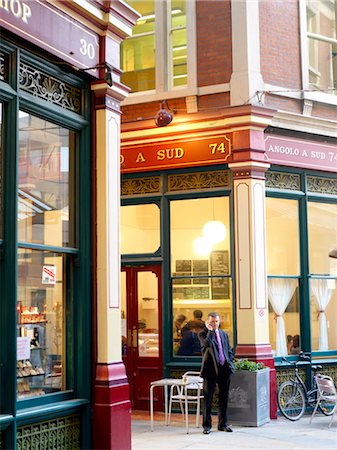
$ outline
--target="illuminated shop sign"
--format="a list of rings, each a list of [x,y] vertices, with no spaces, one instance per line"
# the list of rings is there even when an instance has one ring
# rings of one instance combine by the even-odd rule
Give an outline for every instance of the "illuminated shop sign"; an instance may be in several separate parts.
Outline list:
[[[133,172],[172,168],[176,166],[183,167],[202,165],[226,163],[231,153],[231,143],[229,139],[226,135],[222,135],[207,138],[171,141],[150,144],[140,145],[130,147],[124,146],[121,150],[121,168],[122,172]]]

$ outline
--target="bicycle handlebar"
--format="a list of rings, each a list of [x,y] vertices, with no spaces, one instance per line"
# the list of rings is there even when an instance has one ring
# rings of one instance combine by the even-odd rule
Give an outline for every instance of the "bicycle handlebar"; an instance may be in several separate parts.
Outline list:
[[[287,364],[292,365],[296,367],[299,364],[300,360],[304,360],[311,361],[311,357],[310,356],[305,354],[302,352],[301,351],[298,355],[298,357],[297,361],[289,361],[287,358],[283,357],[282,356],[282,361],[286,362]]]

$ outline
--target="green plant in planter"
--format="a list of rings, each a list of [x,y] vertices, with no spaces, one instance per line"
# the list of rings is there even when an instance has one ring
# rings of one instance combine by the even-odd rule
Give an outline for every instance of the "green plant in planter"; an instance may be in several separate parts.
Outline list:
[[[235,370],[239,371],[240,370],[244,370],[253,372],[264,369],[267,367],[262,363],[260,362],[258,363],[254,361],[251,361],[247,359],[236,359],[234,362]]]

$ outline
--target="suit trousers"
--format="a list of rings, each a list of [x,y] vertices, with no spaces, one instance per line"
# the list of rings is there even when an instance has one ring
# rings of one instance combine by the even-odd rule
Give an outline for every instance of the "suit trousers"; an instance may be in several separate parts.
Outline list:
[[[225,427],[228,423],[227,412],[227,408],[229,389],[231,372],[229,368],[227,362],[222,366],[218,366],[218,374],[208,378],[204,378],[203,385],[204,402],[203,403],[203,428],[211,428],[212,426],[211,410],[213,398],[214,393],[216,385],[218,385],[218,427]]]

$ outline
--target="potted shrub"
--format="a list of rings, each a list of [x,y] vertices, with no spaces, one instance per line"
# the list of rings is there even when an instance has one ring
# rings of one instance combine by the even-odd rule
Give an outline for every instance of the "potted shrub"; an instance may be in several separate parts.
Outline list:
[[[259,426],[270,421],[270,399],[269,368],[262,363],[258,363],[245,359],[237,359],[234,363],[236,369],[231,379],[228,402],[228,416],[230,420],[240,425],[251,426]]]

